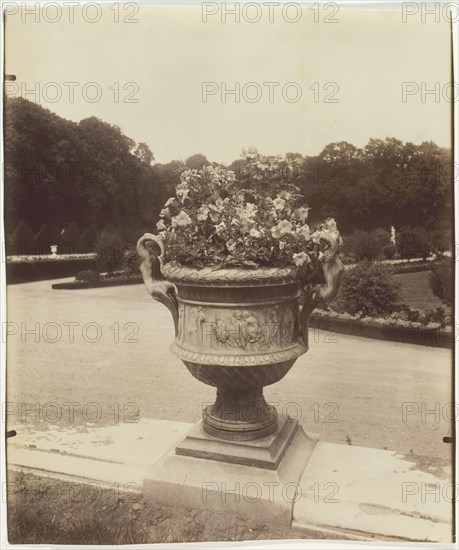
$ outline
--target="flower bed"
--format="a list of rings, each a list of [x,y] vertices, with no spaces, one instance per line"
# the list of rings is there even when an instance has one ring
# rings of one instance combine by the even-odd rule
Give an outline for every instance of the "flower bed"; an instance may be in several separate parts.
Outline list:
[[[126,271],[116,271],[118,272],[97,274],[97,278],[87,278],[79,279],[78,274],[74,281],[61,283],[56,283],[52,285],[52,289],[71,290],[88,289],[106,287],[139,284],[143,282],[141,275],[130,273]]]
[[[452,348],[456,335],[453,325],[442,327],[440,323],[431,322],[424,324],[420,322],[406,321],[389,317],[384,318],[370,317],[363,317],[346,313],[340,313],[333,311],[327,311],[318,309],[311,315],[309,327],[326,332],[331,339],[334,333],[339,333],[370,338],[430,346],[448,348]]]
[[[206,165],[200,170],[187,170],[181,174],[181,181],[176,190],[176,194],[167,201],[161,212],[157,228],[164,243],[164,262],[175,261],[182,265],[219,268],[234,267],[244,267],[248,268],[296,266],[303,276],[316,270],[315,264],[322,251],[320,245],[328,234],[339,235],[334,220],[330,218],[312,230],[307,223],[309,207],[305,205],[297,185],[300,175],[298,165],[280,156],[264,156],[253,150],[244,151],[242,160],[237,173],[218,165]]]
[[[394,274],[402,274],[429,271],[432,269],[433,262],[435,261],[435,258],[432,258],[425,261],[407,262],[392,264]]]

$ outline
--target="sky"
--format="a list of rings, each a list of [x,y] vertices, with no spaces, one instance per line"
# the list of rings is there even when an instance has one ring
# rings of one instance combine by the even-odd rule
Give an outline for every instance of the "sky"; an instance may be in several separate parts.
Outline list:
[[[213,2],[189,6],[105,5],[98,12],[95,7],[57,8],[50,2],[48,8],[10,9],[6,24],[5,71],[18,77],[15,83],[7,83],[7,94],[35,101],[66,119],[77,121],[92,115],[120,127],[131,139],[149,144],[157,162],[184,159],[195,153],[205,154],[209,160],[228,163],[239,157],[243,148],[253,146],[266,155],[291,151],[315,156],[330,142],[345,140],[361,148],[372,138],[392,137],[416,143],[431,140],[444,147],[451,147],[451,111],[450,26],[444,15],[430,17],[404,13],[399,9],[352,10],[343,8],[303,6],[302,11],[266,3],[260,8],[238,6],[239,22],[220,5]]]

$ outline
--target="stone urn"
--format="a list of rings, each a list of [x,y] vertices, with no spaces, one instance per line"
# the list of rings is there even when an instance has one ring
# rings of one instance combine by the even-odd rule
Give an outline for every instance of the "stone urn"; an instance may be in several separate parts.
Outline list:
[[[216,388],[216,401],[203,410],[202,429],[207,435],[220,440],[238,442],[259,440],[275,434],[279,423],[277,409],[266,402],[263,395],[263,387],[276,383],[285,376],[297,358],[308,351],[308,322],[310,314],[317,305],[333,298],[337,293],[344,267],[338,257],[340,238],[337,231],[322,237],[326,247],[321,254],[320,265],[322,284],[306,289],[298,276],[298,268],[262,268],[256,269],[234,268],[221,269],[185,267],[163,261],[164,250],[161,238],[147,233],[138,240],[137,249],[142,261],[140,269],[148,292],[154,299],[164,304],[171,311],[175,328],[175,339],[170,350],[182,361],[193,376],[202,382]]]

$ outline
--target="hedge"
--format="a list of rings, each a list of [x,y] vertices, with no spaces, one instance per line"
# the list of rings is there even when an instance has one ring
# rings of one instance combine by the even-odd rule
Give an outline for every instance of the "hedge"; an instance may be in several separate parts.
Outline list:
[[[6,261],[6,284],[13,284],[52,279],[74,276],[76,272],[89,269],[94,269],[96,265],[96,258],[84,258],[82,259],[71,259],[65,260],[61,259],[57,260],[49,259],[45,259],[34,261],[12,262]]]

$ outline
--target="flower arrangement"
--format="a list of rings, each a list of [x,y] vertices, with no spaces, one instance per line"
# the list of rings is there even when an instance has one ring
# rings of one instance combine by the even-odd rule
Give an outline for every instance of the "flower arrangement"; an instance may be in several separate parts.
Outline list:
[[[322,237],[324,232],[337,233],[336,223],[330,218],[311,232],[307,222],[309,208],[302,203],[302,197],[295,182],[300,175],[297,164],[281,156],[263,156],[255,150],[243,151],[243,158],[239,163],[238,174],[218,164],[205,165],[201,170],[187,170],[182,173],[175,197],[170,198],[161,212],[157,228],[164,241],[165,249],[165,260],[198,267],[219,267],[242,266],[255,268],[261,266],[295,266],[306,271],[309,264],[313,265],[321,253]]]

